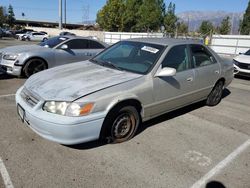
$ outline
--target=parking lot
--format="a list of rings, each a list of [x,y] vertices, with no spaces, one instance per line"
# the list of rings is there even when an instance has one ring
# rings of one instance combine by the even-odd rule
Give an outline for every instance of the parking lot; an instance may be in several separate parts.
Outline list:
[[[244,78],[236,78],[228,88],[224,90],[224,97],[221,103],[215,107],[208,107],[201,103],[195,104],[164,115],[144,123],[138,134],[130,141],[120,144],[101,145],[95,142],[71,146],[65,146],[45,140],[36,134],[21,122],[16,112],[14,92],[25,82],[25,79],[13,77],[0,73],[0,173],[0,188],[5,186],[6,182],[15,187],[127,187],[168,187],[172,188],[205,187],[208,182],[215,181],[222,184],[227,188],[250,188],[250,79]],[[13,45],[31,43],[6,39],[0,41],[0,48]]]

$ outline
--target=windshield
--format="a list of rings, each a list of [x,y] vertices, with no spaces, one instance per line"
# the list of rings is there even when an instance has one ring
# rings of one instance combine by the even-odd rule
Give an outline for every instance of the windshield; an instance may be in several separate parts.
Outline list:
[[[246,55],[250,55],[250,50],[249,50],[244,54]]]
[[[58,37],[54,37],[47,40],[38,44],[40,46],[42,46],[52,48],[65,41],[69,39],[66,37],[60,37],[56,36]]]
[[[141,74],[145,74],[150,71],[153,66],[160,56],[165,46],[153,44],[141,42],[124,41],[120,42],[119,42],[103,52],[92,59],[92,62],[95,62],[100,64],[104,66],[108,66],[109,67]]]

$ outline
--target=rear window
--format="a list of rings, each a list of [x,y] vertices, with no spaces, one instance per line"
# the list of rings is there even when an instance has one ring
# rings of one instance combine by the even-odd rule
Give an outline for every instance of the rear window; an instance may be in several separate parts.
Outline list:
[[[89,48],[92,49],[101,49],[105,48],[103,45],[95,41],[89,40]]]

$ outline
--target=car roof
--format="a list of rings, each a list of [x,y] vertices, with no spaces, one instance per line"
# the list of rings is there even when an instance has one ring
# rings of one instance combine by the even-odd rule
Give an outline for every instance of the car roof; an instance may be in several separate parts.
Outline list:
[[[67,37],[69,39],[86,39],[96,41],[101,44],[102,44],[106,47],[110,46],[108,44],[103,42],[99,40],[94,39],[91,37],[84,37],[72,35],[64,35],[62,36],[57,36],[60,37]]]
[[[163,38],[136,38],[124,40],[125,41],[127,41],[142,42],[156,44],[165,46],[179,44],[202,44],[202,42],[197,39],[179,39],[167,38],[161,37]]]

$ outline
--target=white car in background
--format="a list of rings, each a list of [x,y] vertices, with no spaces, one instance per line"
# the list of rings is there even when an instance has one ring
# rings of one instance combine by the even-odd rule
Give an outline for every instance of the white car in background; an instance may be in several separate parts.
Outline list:
[[[233,63],[234,63],[234,67],[235,71],[234,70],[235,75],[239,75],[246,76],[250,77],[250,50],[248,50],[248,51],[234,58]]]
[[[49,35],[44,32],[32,32],[27,34],[26,33],[23,37],[22,35],[22,40],[35,41],[44,41],[48,40],[49,36]]]
[[[23,40],[23,37],[30,34],[32,32],[29,31],[25,33],[20,33],[15,35],[16,39],[21,40]]]

